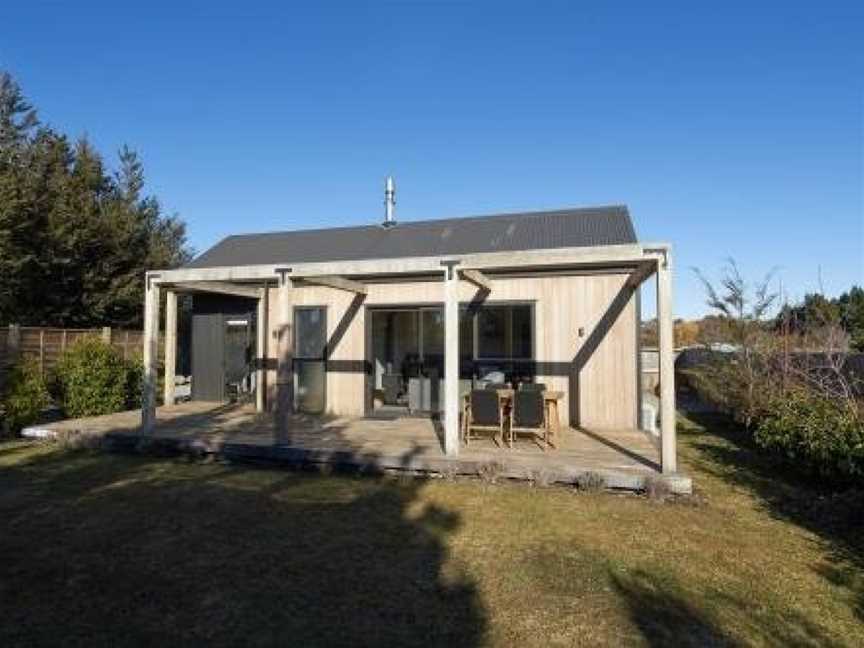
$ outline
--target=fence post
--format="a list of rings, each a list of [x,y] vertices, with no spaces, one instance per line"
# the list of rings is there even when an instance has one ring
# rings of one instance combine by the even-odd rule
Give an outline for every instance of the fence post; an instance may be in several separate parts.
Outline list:
[[[61,353],[66,351],[65,350],[67,345],[67,333],[66,329],[62,329],[61,340]]]
[[[112,338],[112,332],[111,327],[107,326],[102,327],[101,338],[102,336],[102,341],[106,344],[110,345]]]
[[[17,363],[20,356],[20,326],[16,324],[10,324],[8,328],[7,345],[7,364],[11,366]]]

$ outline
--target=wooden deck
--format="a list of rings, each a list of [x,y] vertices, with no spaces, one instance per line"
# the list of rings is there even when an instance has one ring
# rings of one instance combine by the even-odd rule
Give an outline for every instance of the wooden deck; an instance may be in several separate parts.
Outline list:
[[[472,441],[469,447],[462,446],[458,458],[444,455],[440,439],[443,432],[439,422],[427,419],[404,417],[385,419],[294,416],[289,419],[287,434],[278,434],[271,414],[257,414],[252,406],[191,402],[158,409],[156,426],[152,435],[141,435],[139,410],[98,417],[65,421],[26,429],[28,436],[48,436],[63,432],[107,436],[119,447],[132,446],[143,438],[151,438],[181,450],[215,454],[230,459],[256,459],[298,464],[332,464],[368,471],[401,470],[425,473],[476,475],[485,470],[497,473],[499,477],[548,482],[574,483],[581,474],[591,472],[603,475],[607,486],[614,488],[641,489],[646,478],[660,478],[658,450],[646,434],[633,430],[595,432],[566,428],[561,431],[558,450],[545,451],[528,437],[518,439],[513,449],[496,446],[492,439]],[[676,475],[668,483],[676,492],[689,492],[691,487],[689,478]]]

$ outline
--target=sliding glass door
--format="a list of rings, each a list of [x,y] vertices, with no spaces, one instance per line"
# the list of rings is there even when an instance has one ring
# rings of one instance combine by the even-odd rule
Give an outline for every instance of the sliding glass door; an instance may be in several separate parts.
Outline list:
[[[371,326],[372,362],[374,375],[373,408],[388,407],[400,407],[412,412],[438,412],[441,406],[441,387],[443,383],[444,341],[443,312],[440,307],[377,308],[371,312]]]

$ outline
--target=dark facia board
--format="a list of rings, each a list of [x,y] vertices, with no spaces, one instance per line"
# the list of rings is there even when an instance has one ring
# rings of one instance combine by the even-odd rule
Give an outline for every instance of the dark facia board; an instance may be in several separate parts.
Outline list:
[[[584,247],[636,243],[636,235],[628,210],[623,206],[612,206],[405,222],[387,228],[377,225],[229,236],[191,262],[187,267],[198,268],[268,264],[384,259],[575,247]]]

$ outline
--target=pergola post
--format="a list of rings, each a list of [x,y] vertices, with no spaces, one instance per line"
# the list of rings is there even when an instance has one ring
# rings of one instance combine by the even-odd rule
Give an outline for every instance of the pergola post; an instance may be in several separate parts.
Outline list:
[[[256,395],[256,409],[259,413],[265,411],[266,404],[265,399],[266,386],[265,385],[267,349],[267,327],[268,305],[267,303],[268,291],[266,284],[260,290],[260,294],[257,306],[256,357],[256,379],[255,383]]]
[[[675,473],[677,469],[676,412],[675,400],[673,302],[672,289],[672,265],[671,250],[667,249],[663,257],[657,260],[656,286],[659,360],[661,436],[661,467],[663,473]]]
[[[142,405],[142,432],[147,433],[152,432],[156,417],[156,390],[158,379],[158,352],[160,293],[159,285],[153,280],[153,276],[148,274],[145,278],[144,340],[143,345],[143,382]]]
[[[163,397],[164,405],[175,405],[175,384],[177,337],[177,293],[172,290],[166,290],[165,334],[164,351],[164,374]]]
[[[289,269],[280,270],[279,299],[278,352],[277,372],[276,417],[277,433],[283,440],[287,437],[288,416],[293,413],[294,405],[293,362],[293,285]]]
[[[444,418],[444,448],[445,454],[454,456],[459,454],[459,319],[459,275],[455,268],[455,263],[447,262],[442,262],[445,267],[444,285],[445,319]]]

